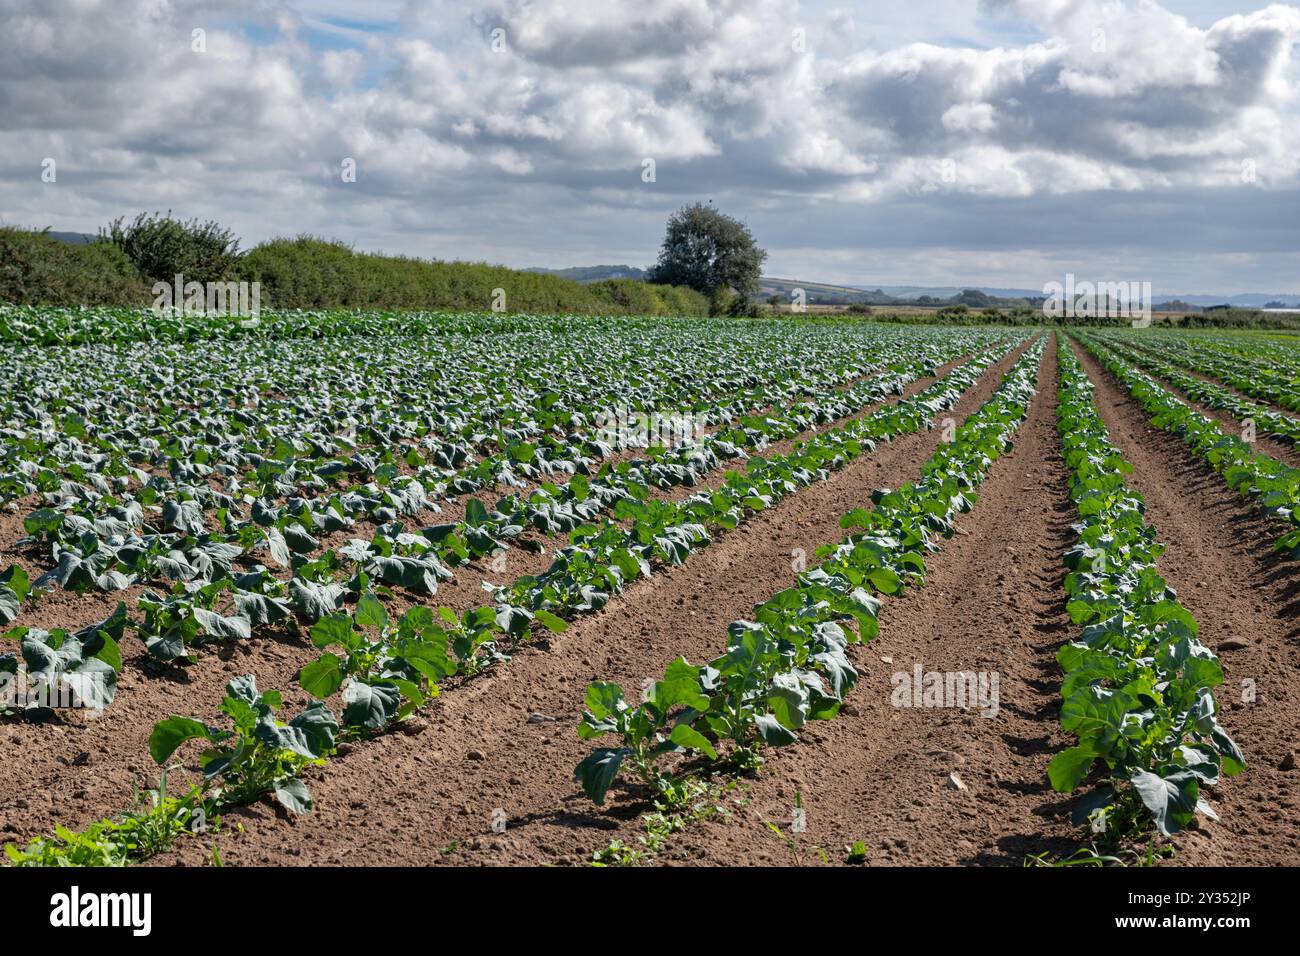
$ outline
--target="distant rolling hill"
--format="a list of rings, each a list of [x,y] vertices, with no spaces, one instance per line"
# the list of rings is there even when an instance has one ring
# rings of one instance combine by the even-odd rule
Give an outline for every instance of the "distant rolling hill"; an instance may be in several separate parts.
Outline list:
[[[902,306],[919,304],[936,305],[965,301],[979,308],[981,293],[993,305],[1019,304],[1043,297],[1042,290],[971,286],[926,287],[922,286],[883,286],[875,288],[764,276],[760,281],[759,298],[769,298],[774,295],[787,300],[795,288],[803,288],[809,303],[828,305],[853,305]],[[1300,308],[1300,293],[1247,293],[1228,296],[1209,294],[1165,294],[1156,290],[1157,311],[1167,304],[1175,311],[1185,311],[1184,306],[1199,309],[1222,305],[1256,309],[1279,304]],[[583,283],[591,283],[611,279],[645,280],[648,270],[624,264],[553,269],[534,267],[523,271],[553,275]],[[72,244],[85,244],[96,239],[96,235],[72,232],[52,231],[47,234],[58,240]]]
[[[46,234],[51,238],[70,244],[88,244],[96,239],[97,235],[69,232],[63,232],[51,231]]]
[[[551,269],[535,267],[522,270],[529,272],[554,275],[582,283],[589,283],[612,279],[626,279],[643,280],[646,276],[646,270],[626,265],[599,265],[587,267],[576,267],[561,269]]]

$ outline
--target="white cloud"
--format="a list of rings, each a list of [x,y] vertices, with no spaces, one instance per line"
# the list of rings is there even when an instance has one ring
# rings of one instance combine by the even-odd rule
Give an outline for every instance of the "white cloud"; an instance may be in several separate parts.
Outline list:
[[[1039,205],[1077,198],[1084,213],[1098,191],[1139,194],[1157,204],[1163,191],[1272,190],[1284,208],[1300,195],[1300,130],[1296,96],[1300,7],[1278,4],[1196,24],[1148,0],[922,0],[875,22],[842,7],[778,0],[499,0],[472,11],[450,0],[393,0],[363,12],[333,0],[248,6],[227,0],[9,0],[0,11],[0,214],[5,221],[83,229],[146,207],[221,218],[250,240],[313,230],[399,251],[532,262],[563,254],[589,261],[630,246],[649,258],[665,211],[704,196],[742,214],[777,209],[814,219],[831,206],[861,220],[892,201],[916,203],[938,232],[956,197]],[[775,263],[796,228],[777,219],[766,241]],[[480,228],[485,220],[520,222],[511,248]],[[64,172],[56,186],[39,182],[40,161],[50,155]],[[358,160],[358,182],[343,185],[337,173],[343,156]],[[945,30],[1011,39],[1003,43],[953,42]],[[1168,244],[1184,241],[1176,209],[1166,208]],[[640,179],[643,158],[657,161],[656,183]],[[190,48],[195,27],[207,30],[207,52]],[[504,29],[506,52],[492,51],[492,30]],[[566,236],[557,244],[538,222]],[[905,24],[916,42],[897,42]]]

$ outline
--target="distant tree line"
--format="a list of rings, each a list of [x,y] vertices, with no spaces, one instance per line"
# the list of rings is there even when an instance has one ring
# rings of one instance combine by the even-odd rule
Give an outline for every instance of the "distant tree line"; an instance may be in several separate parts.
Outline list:
[[[42,231],[0,226],[0,302],[52,305],[150,305],[154,282],[172,283],[179,273],[188,282],[260,281],[262,305],[283,308],[349,308],[487,310],[497,301],[510,312],[565,312],[591,314],[704,315],[711,311],[711,296],[688,286],[619,278],[584,284],[557,276],[480,263],[436,261],[358,252],[341,243],[310,236],[272,239],[243,252],[235,235],[220,224],[153,213],[111,222],[91,243],[67,244]]]

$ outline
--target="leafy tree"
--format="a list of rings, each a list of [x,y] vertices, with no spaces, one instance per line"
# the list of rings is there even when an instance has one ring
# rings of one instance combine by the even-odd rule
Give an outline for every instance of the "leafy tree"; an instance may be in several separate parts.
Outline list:
[[[989,295],[980,290],[974,289],[964,289],[954,300],[955,304],[965,305],[971,308],[987,308],[993,305],[993,300]]]
[[[719,211],[710,204],[698,203],[680,209],[669,218],[657,264],[650,271],[650,280],[656,283],[688,286],[710,297],[711,301],[729,311],[738,310],[728,293],[733,292],[743,303],[758,290],[762,265],[768,254],[758,247],[750,230],[744,223]]]
[[[232,232],[214,221],[202,222],[196,219],[185,221],[173,218],[169,211],[168,215],[141,213],[128,224],[123,216],[111,222],[106,230],[101,230],[101,238],[119,247],[132,261],[143,276],[152,281],[172,281],[177,274],[183,274],[186,281],[208,282],[232,280],[239,258],[239,240]]]

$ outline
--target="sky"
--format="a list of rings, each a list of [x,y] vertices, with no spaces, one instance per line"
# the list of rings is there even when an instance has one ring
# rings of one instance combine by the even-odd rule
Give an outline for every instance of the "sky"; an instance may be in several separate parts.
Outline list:
[[[1300,293],[1300,6],[1219,0],[920,0],[855,3],[818,0],[494,0],[473,5],[445,0],[111,0],[5,0],[0,6],[0,224],[92,232],[116,217],[154,209],[223,222],[249,246],[268,238],[310,233],[371,251],[542,267],[652,263],[669,213],[703,199],[747,222],[768,254],[768,275],[854,285],[988,286],[1039,289],[1072,273],[1081,281],[1150,281],[1156,294]]]

